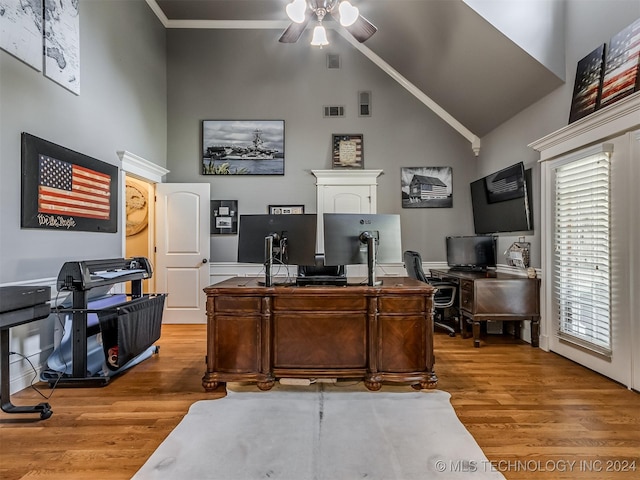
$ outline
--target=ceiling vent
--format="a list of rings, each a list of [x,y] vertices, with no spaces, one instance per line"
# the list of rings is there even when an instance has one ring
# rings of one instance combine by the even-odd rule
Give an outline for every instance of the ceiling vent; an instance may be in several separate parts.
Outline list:
[[[323,109],[324,114],[322,115],[325,117],[344,117],[344,106],[324,106]]]

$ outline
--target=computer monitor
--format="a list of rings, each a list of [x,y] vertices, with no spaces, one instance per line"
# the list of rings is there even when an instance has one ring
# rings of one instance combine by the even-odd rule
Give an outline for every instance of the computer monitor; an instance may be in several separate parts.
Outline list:
[[[286,265],[313,265],[315,261],[315,255],[317,220],[315,214],[286,214],[276,215],[259,214],[255,215],[240,215],[238,235],[238,263],[261,263],[265,265],[265,284],[271,286],[271,267],[274,261]]]
[[[325,265],[343,265],[368,264],[368,285],[378,284],[375,279],[375,264],[380,263],[402,263],[400,216],[396,214],[357,214],[325,213],[323,217],[324,227],[324,245]]]
[[[446,249],[448,266],[453,269],[462,270],[485,270],[490,267],[496,267],[496,237],[488,235],[478,235],[474,236],[452,236],[446,237]]]

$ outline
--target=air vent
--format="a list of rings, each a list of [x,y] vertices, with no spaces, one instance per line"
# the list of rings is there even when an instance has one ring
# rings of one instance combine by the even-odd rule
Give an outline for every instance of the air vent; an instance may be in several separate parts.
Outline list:
[[[324,106],[323,109],[324,113],[323,117],[344,117],[344,106]]]
[[[340,67],[340,55],[338,54],[327,54],[327,68],[332,69],[339,69]]]
[[[359,106],[358,115],[361,117],[367,117],[371,116],[371,91],[359,91],[358,94],[358,100]]]

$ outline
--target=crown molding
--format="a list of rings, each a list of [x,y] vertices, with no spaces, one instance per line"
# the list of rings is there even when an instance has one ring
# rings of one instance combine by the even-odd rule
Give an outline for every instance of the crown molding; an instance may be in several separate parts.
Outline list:
[[[576,121],[528,145],[530,147],[540,152],[540,161],[544,161],[583,147],[595,142],[602,141],[635,129],[640,128],[640,92],[637,92],[606,107]]]
[[[170,171],[158,165],[148,161],[128,151],[118,151],[117,153],[122,163],[121,168],[126,173],[136,177],[156,183],[162,183],[162,177],[170,172]]]
[[[316,185],[375,185],[377,177],[383,173],[383,170],[379,169],[371,170],[361,170],[357,169],[351,170],[345,170],[337,169],[335,170],[311,170],[311,173],[317,178]]]

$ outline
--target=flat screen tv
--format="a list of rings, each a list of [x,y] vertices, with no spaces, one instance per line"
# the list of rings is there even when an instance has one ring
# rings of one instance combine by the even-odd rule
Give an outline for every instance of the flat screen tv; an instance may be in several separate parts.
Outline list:
[[[475,234],[488,234],[502,232],[529,231],[533,229],[531,209],[531,169],[525,170],[521,162],[492,174],[471,183],[471,195]]]
[[[324,247],[325,265],[345,265],[368,264],[368,285],[380,284],[375,279],[375,264],[380,263],[401,263],[402,259],[400,216],[396,214],[355,214],[325,213],[323,217],[324,227]]]
[[[271,256],[278,263],[289,265],[313,265],[315,261],[315,255],[317,220],[315,214],[291,214],[277,215],[258,214],[254,215],[241,215],[239,220],[238,241],[238,263],[265,263],[269,258],[265,249],[265,239],[271,236],[273,245]]]
[[[496,267],[496,237],[488,235],[477,235],[475,236],[450,236],[446,237],[446,247],[447,261],[449,268],[460,270],[477,270],[482,271],[488,268]]]

